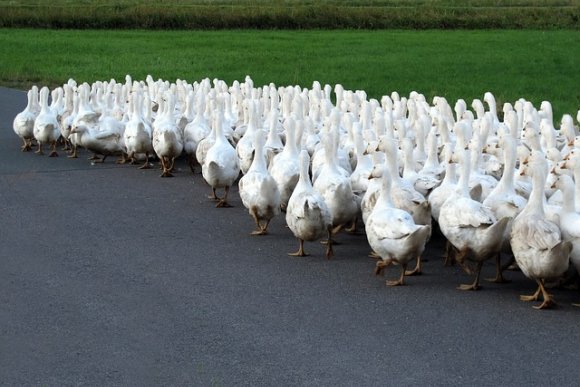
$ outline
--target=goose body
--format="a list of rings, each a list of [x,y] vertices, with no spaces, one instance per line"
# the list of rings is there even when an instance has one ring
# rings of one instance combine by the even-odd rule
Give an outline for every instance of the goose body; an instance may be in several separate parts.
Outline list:
[[[508,135],[503,140],[504,159],[505,163],[503,170],[503,174],[498,184],[489,194],[482,203],[484,206],[489,207],[498,220],[507,216],[510,220],[504,232],[502,251],[511,255],[511,247],[509,241],[513,219],[520,213],[528,201],[521,196],[517,194],[514,185],[514,178],[516,158],[516,147],[514,139]],[[504,282],[499,253],[496,260],[497,268],[497,274],[494,282]],[[512,263],[513,259],[509,262]]]
[[[79,144],[96,155],[102,155],[103,158],[93,157],[94,163],[103,163],[108,156],[113,155],[120,155],[124,149],[121,132],[117,130],[100,130],[99,127],[93,127],[82,124],[80,125],[76,125],[71,131],[71,135],[75,135],[77,146]]]
[[[205,100],[201,95],[196,102],[196,113],[192,121],[186,125],[183,132],[184,150],[188,157],[188,161],[190,168],[193,172],[197,149],[200,142],[209,135],[211,129],[203,113],[205,108]],[[198,163],[202,164],[203,160],[197,159]]]
[[[398,285],[403,285],[407,264],[414,259],[418,259],[423,252],[431,231],[431,225],[416,225],[412,217],[408,212],[394,207],[390,196],[391,178],[385,167],[382,177],[381,191],[375,206],[367,219],[366,230],[368,242],[375,253],[380,257],[381,261],[377,262],[377,275],[387,266],[393,263],[401,264],[401,275],[397,281],[387,281],[387,285],[393,286]]]
[[[270,220],[280,212],[280,194],[276,182],[267,170],[264,152],[264,135],[260,130],[254,134],[254,146],[255,152],[251,166],[245,175],[243,175],[239,181],[239,193],[244,207],[246,207],[256,223],[257,229],[251,235],[263,235],[267,233],[267,228]]]
[[[34,128],[35,120],[38,114],[33,108],[33,93],[31,89],[27,93],[27,98],[28,100],[27,105],[24,110],[16,115],[13,121],[13,129],[16,134],[23,140],[23,145],[21,148],[22,151],[30,151],[32,148],[32,141],[34,138]]]
[[[570,261],[574,266],[578,273],[580,273],[580,212],[577,211],[575,205],[575,183],[568,175],[559,175],[554,183],[555,187],[559,189],[563,192],[563,204],[562,209],[559,215],[559,224],[561,231],[563,240],[571,242],[573,247],[570,256]]]
[[[441,184],[441,181],[433,176],[435,175],[419,173],[415,170],[415,165],[413,153],[413,146],[410,138],[403,138],[401,146],[402,146],[404,163],[403,178],[413,185],[414,189],[425,197],[429,196],[430,192],[440,184]]]
[[[162,113],[162,117],[158,117],[153,126],[152,141],[152,145],[155,152],[161,161],[162,167],[162,177],[172,177],[172,172],[175,160],[183,152],[183,139],[181,131],[175,122],[172,116],[175,104],[173,92],[166,92],[167,102]]]
[[[347,224],[355,220],[358,212],[358,206],[351,186],[350,175],[346,175],[341,171],[336,154],[337,141],[336,132],[332,131],[326,140],[325,145],[325,162],[320,169],[320,173],[313,185],[315,190],[319,191],[332,214],[333,226],[338,228]]]
[[[332,227],[332,215],[321,194],[314,189],[310,180],[309,171],[310,158],[308,154],[307,150],[302,150],[299,157],[300,163],[300,175],[299,180],[288,202],[285,218],[288,226],[296,238],[299,240],[300,246],[298,251],[289,255],[302,256],[307,255],[304,250],[304,241],[316,241],[328,235],[328,242],[325,254],[327,258],[331,257],[333,253],[330,235]]]
[[[416,224],[425,225],[431,225],[431,208],[430,204],[421,193],[416,190],[411,182],[404,179],[399,175],[399,171],[397,159],[397,148],[393,139],[384,141],[386,158],[392,182],[391,195],[395,207],[402,209],[410,213]]]
[[[572,249],[572,243],[563,241],[560,229],[558,225],[546,219],[544,208],[544,188],[547,172],[547,162],[541,150],[533,150],[531,156],[532,183],[533,187],[529,200],[526,206],[514,220],[510,237],[510,241],[516,262],[526,277],[535,280],[538,284],[538,289],[533,295],[519,297],[524,301],[538,300],[541,292],[544,302],[536,308],[547,308],[554,304],[553,300],[544,287],[544,281],[560,277],[567,270],[569,263],[569,256]]]
[[[293,192],[299,179],[300,174],[299,157],[299,152],[296,146],[295,129],[295,120],[290,116],[284,123],[286,130],[286,143],[282,151],[274,156],[269,166],[269,171],[273,178],[277,184],[281,199],[281,207],[284,211],[288,204],[289,199]]]
[[[43,87],[40,92],[40,100],[41,108],[40,112],[34,121],[33,134],[38,143],[38,149],[35,153],[43,154],[43,144],[51,144],[51,150],[49,157],[59,156],[56,150],[56,143],[60,135],[60,127],[55,113],[50,108],[48,104],[48,98],[49,90],[47,87]]]
[[[240,171],[239,162],[235,148],[229,143],[224,134],[221,120],[222,116],[218,111],[215,116],[213,129],[215,134],[215,143],[208,149],[202,168],[202,174],[205,181],[212,187],[213,199],[218,201],[217,207],[227,207],[231,206],[227,202],[227,198],[230,188],[239,175]],[[222,199],[217,197],[215,190],[225,188],[225,193]]]
[[[100,114],[93,109],[89,101],[90,86],[85,83],[79,86],[78,93],[77,110],[71,123],[71,133],[69,137],[73,150],[70,156],[72,158],[78,157],[77,152],[78,145],[84,146],[81,142],[82,130],[76,131],[73,129],[86,127],[89,131],[97,127]]]
[[[476,263],[474,283],[467,285],[460,285],[459,290],[477,290],[479,286],[479,276],[483,262],[488,259],[497,255],[500,251],[505,229],[510,219],[506,217],[498,220],[491,210],[469,196],[468,185],[470,170],[470,162],[469,151],[465,151],[461,160],[462,172],[456,192],[447,199],[441,208],[439,218],[439,225],[442,233],[458,252],[456,259],[461,265],[465,266],[465,260],[468,259]]]
[[[251,165],[254,154],[254,149],[253,140],[257,131],[261,130],[258,125],[257,101],[249,100],[248,103],[248,110],[249,120],[247,128],[243,136],[239,140],[236,145],[236,152],[238,156],[241,171],[244,175],[248,171]]]
[[[149,162],[149,155],[154,152],[152,140],[152,128],[142,117],[142,93],[137,93],[131,101],[132,107],[132,112],[129,120],[125,126],[125,130],[123,135],[127,154],[132,163],[135,162],[137,155],[145,154],[145,163],[139,168],[145,169],[150,167]]]

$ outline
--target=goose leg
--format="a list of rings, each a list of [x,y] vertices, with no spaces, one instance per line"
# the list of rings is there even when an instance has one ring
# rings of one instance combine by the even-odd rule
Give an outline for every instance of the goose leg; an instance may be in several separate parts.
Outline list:
[[[404,280],[407,264],[401,264],[401,272],[400,276],[398,280],[387,280],[386,283],[387,286],[403,286],[404,284]]]
[[[452,247],[454,250],[454,261],[459,264],[459,265],[466,273],[470,275],[474,274],[474,272],[470,267],[468,263],[465,258],[468,254],[468,250],[466,249],[465,249],[461,251],[457,250],[453,245]]]
[[[483,263],[483,261],[479,261],[476,266],[475,275],[475,279],[473,283],[471,284],[462,284],[457,288],[460,290],[478,290],[479,288],[479,278],[481,270]]]
[[[351,234],[357,235],[358,233],[357,224],[357,220],[358,220],[355,216],[355,218],[352,222],[352,223],[349,227],[345,228],[345,231]]]
[[[486,279],[488,282],[499,283],[510,283],[511,281],[504,278],[503,276],[503,272],[505,269],[505,265],[504,267],[501,263],[501,253],[498,253],[495,258],[496,266],[496,278]]]
[[[532,301],[537,301],[541,292],[541,288],[539,285],[537,289],[532,295],[520,295],[520,300],[523,301],[527,302]]]
[[[377,261],[376,266],[374,272],[375,275],[384,275],[384,270],[393,263],[391,262],[393,261],[385,261],[379,258],[381,260]]]
[[[161,177],[173,177],[172,173],[171,175],[171,170],[169,167],[169,159],[168,161],[167,157],[164,156],[162,157],[161,158],[162,167],[163,171]]]
[[[448,241],[450,240],[446,240],[444,258],[444,265],[445,267],[449,266],[453,266],[455,263],[455,254],[456,252],[454,246]]]
[[[418,275],[422,274],[421,267],[421,256],[418,256],[417,259],[416,265],[414,269],[406,272],[405,275],[409,276]]]
[[[70,155],[69,154],[68,158],[78,158],[77,147],[78,146],[74,145],[72,147],[72,151]]]
[[[58,157],[58,154],[56,150],[57,142],[56,140],[52,142],[51,153],[50,152],[49,157]]]
[[[299,243],[299,250],[296,252],[292,253],[288,253],[289,256],[298,256],[300,257],[309,256],[310,254],[305,253],[304,246],[304,240],[299,238],[298,237]]]
[[[192,173],[195,173],[195,167],[194,169],[195,163],[195,156],[193,155],[188,155],[188,164],[190,168]]]
[[[149,162],[149,152],[146,152],[145,155],[145,161],[143,165],[138,168],[140,169],[150,169],[151,167],[150,163]]]
[[[332,236],[338,234],[343,227],[343,225],[341,224],[332,228],[332,225],[329,232],[328,239],[326,240],[322,240],[321,243],[324,244],[330,244],[339,245],[341,244],[334,239],[332,239]]]
[[[214,188],[212,188],[212,195],[211,195],[207,197],[213,201],[218,201],[220,200],[216,193],[216,189]]]
[[[269,218],[262,227],[262,230],[264,235],[268,233],[267,230],[268,225],[269,227],[270,220]]]
[[[131,161],[131,158],[125,153],[123,151],[120,158],[116,160],[116,164],[125,164],[130,161]]]
[[[107,158],[107,155],[103,155],[103,157],[101,158],[96,157],[94,160],[94,162],[95,164],[100,163],[104,163],[106,158]]]
[[[26,152],[30,151],[31,150],[31,146],[27,140],[23,138],[23,146],[21,147],[21,151]]]
[[[93,161],[99,160],[99,158],[96,153],[92,153],[94,154],[92,156],[87,159],[90,160],[95,160]]]
[[[228,208],[233,206],[228,203],[227,202],[227,197],[229,192],[229,188],[231,187],[227,186],[229,187],[225,187],[225,193],[223,198],[219,200],[218,205],[217,203],[216,207],[221,208]]]
[[[327,259],[329,259],[334,255],[333,248],[333,241],[331,237],[332,231],[331,227],[330,229],[329,227],[328,234],[328,240],[326,246],[325,255]]]
[[[550,308],[556,305],[555,301],[554,301],[552,296],[546,291],[543,280],[537,280],[544,300],[542,304],[538,306],[533,306],[533,308],[538,309],[545,309]]]
[[[62,141],[64,145],[62,148],[63,151],[67,151],[70,150],[70,141],[68,139],[64,138],[62,138]]]
[[[257,226],[257,229],[251,232],[251,235],[263,235],[267,234],[265,227],[263,227],[260,223],[255,207],[252,207],[251,212],[251,214]],[[266,226],[267,228],[267,223]]]
[[[42,144],[39,140],[38,142],[38,148],[36,152],[35,153],[40,155],[44,155],[44,153],[42,148]]]

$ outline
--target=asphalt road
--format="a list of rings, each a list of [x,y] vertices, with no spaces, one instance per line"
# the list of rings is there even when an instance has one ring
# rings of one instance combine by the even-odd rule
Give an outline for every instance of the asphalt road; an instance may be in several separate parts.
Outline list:
[[[13,117],[26,106],[25,93],[0,87],[0,384],[57,386],[80,385],[358,385],[578,385],[580,381],[580,309],[569,304],[580,301],[580,291],[553,289],[560,308],[538,312],[517,297],[535,291],[535,284],[518,272],[508,272],[509,284],[483,283],[480,292],[456,291],[456,285],[472,280],[455,267],[443,267],[441,239],[435,237],[426,248],[424,275],[407,279],[408,287],[386,288],[384,278],[373,276],[374,261],[367,257],[369,249],[365,236],[339,234],[334,258],[328,262],[319,243],[306,243],[310,257],[301,258],[286,256],[299,247],[281,216],[272,222],[269,236],[249,236],[254,226],[235,189],[231,196],[234,208],[218,209],[206,197],[209,191],[200,174],[192,175],[181,159],[175,178],[159,178],[160,170],[139,170],[134,166],[114,164],[112,160],[102,165],[91,165],[84,151],[79,159],[50,158],[20,151],[20,141],[11,129]],[[484,276],[493,276],[493,265],[484,266]],[[386,277],[395,278],[399,270],[390,268]]]

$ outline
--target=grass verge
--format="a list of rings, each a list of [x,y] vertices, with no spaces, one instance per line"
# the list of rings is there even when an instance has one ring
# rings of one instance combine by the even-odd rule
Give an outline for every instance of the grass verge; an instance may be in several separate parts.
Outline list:
[[[229,83],[250,74],[256,85],[266,84],[311,86],[313,80],[330,84],[341,83],[347,88],[365,90],[370,97],[378,98],[395,90],[405,95],[414,89],[430,98],[436,95],[445,96],[450,102],[463,97],[469,104],[473,98],[482,98],[486,91],[494,92],[500,108],[505,101],[512,102],[522,97],[537,105],[545,99],[552,102],[556,119],[564,113],[576,114],[580,106],[578,59],[580,55],[580,31],[517,31],[513,30],[477,31],[390,31],[262,31],[244,30],[222,31],[157,31],[0,29],[0,84],[28,88],[34,83],[41,85],[60,85],[70,77],[82,82],[114,78],[121,81],[129,73],[136,79],[144,79],[147,75],[168,80],[185,79],[191,82],[205,77],[222,79]]]

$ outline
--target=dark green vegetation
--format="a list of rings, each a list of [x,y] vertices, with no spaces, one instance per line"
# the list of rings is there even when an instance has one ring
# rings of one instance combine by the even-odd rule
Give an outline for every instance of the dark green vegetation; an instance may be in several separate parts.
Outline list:
[[[125,28],[170,29],[218,29],[241,28],[278,29],[341,28],[364,29],[457,29],[488,29],[492,28],[527,29],[565,28],[578,29],[580,18],[580,6],[578,0],[473,0],[469,1],[451,0],[370,0],[356,1],[334,0],[188,0],[155,1],[135,0],[86,0],[82,1],[68,0],[37,1],[15,0],[0,0],[0,27],[67,28],[92,29]]]
[[[218,31],[104,31],[0,29],[0,84],[28,89],[32,84],[56,86],[65,83],[70,76],[80,82],[114,79],[123,80],[126,73],[143,80],[147,75],[172,81],[178,78],[192,82],[206,77],[222,79],[229,83],[236,79],[242,81],[247,74],[253,78],[256,86],[272,82],[279,86],[292,85],[310,86],[314,80],[330,84],[341,83],[347,88],[365,90],[370,97],[378,98],[393,91],[406,95],[414,89],[430,98],[437,95],[445,96],[451,103],[460,97],[470,103],[473,98],[482,98],[486,91],[494,92],[500,109],[503,102],[513,102],[521,97],[531,101],[537,106],[543,100],[551,100],[557,119],[564,113],[576,113],[580,106],[580,73],[579,69],[580,47],[580,31],[462,31],[262,31],[258,33],[250,30]]]

